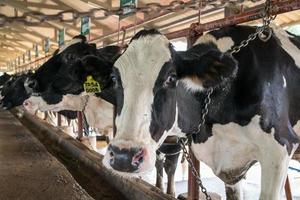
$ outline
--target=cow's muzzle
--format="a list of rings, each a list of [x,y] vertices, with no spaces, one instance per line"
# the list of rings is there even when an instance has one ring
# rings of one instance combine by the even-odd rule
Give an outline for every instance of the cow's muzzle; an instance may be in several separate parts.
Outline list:
[[[141,165],[144,161],[145,154],[145,150],[142,148],[128,148],[130,149],[125,148],[121,149],[113,145],[109,145],[108,149],[109,157],[109,163],[111,167],[115,170],[123,172],[130,172],[128,173],[136,172],[138,171]]]

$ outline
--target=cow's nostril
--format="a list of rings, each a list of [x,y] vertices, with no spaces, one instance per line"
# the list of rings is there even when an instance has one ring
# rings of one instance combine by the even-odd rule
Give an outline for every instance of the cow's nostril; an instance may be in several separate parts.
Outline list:
[[[132,164],[138,166],[144,161],[144,151],[145,150],[141,149],[140,150],[132,159]]]
[[[26,107],[30,105],[31,104],[27,101],[26,101],[22,104]]]
[[[116,146],[110,144],[108,148],[109,152],[108,153],[111,167],[116,170],[124,172],[137,172],[143,162],[145,157],[145,153],[144,149],[140,148],[120,148]]]
[[[110,154],[110,157],[114,157],[114,154],[111,150],[109,154]]]

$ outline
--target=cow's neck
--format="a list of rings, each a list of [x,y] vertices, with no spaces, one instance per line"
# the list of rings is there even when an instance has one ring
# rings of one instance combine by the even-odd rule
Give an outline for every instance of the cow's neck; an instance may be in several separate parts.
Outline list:
[[[202,110],[204,106],[204,101],[206,97],[207,93],[205,92],[199,92],[195,93],[188,90],[180,83],[178,84],[177,93],[178,122],[178,127],[183,133],[188,134],[195,132],[197,130],[201,120]],[[228,108],[224,107],[224,103],[228,101],[231,97],[229,91],[230,91],[231,83],[228,83],[228,85],[222,88],[216,88],[211,96],[211,102],[209,106],[209,112],[206,118],[206,124],[204,125],[202,130],[206,130],[197,134],[197,138],[193,138],[198,142],[204,142],[212,135],[211,128],[211,123],[225,123],[225,121],[230,119],[222,118],[223,112],[225,116],[225,114],[223,110]]]
[[[88,123],[91,127],[96,128],[103,132],[108,132],[112,130],[113,114],[113,105],[100,98],[90,95],[92,96],[89,96],[88,100],[84,109],[84,113],[86,117]]]

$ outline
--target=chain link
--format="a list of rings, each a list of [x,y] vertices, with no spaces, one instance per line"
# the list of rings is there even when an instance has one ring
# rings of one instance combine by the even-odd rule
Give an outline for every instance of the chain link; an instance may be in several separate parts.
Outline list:
[[[258,37],[263,41],[265,42],[269,40],[271,38],[272,34],[272,30],[269,26],[271,22],[275,19],[277,15],[272,15],[273,8],[271,2],[271,0],[266,0],[266,1],[263,13],[262,14],[263,20],[263,24],[261,27],[257,27],[256,31],[253,33],[249,35],[247,39],[242,41],[239,45],[235,46],[228,51],[229,54],[237,53],[243,48],[249,45],[250,42],[254,40]],[[264,32],[267,32],[268,35],[266,36],[265,37]]]
[[[200,176],[194,165],[190,155],[188,152],[188,150],[186,148],[186,144],[190,142],[188,137],[184,138],[179,138],[179,142],[183,151],[183,159],[186,159],[193,175],[195,178],[197,183],[200,188],[202,193],[205,195],[206,199],[206,200],[210,200],[212,199],[210,195],[208,194],[207,190],[203,184],[201,180]],[[211,96],[213,92],[214,91],[212,87],[207,90],[207,94],[204,101],[204,107],[202,110],[201,116],[200,120],[201,120],[198,126],[196,131],[189,135],[195,134],[199,134],[203,125],[205,124],[206,120],[206,116],[207,116],[209,111],[208,106],[210,105],[211,101]]]
[[[208,194],[207,190],[203,184],[203,183],[197,170],[194,165],[193,160],[192,160],[190,155],[186,147],[186,139],[184,138],[180,138],[179,141],[181,145],[183,152],[183,156],[187,161],[192,173],[196,180],[196,181],[200,188],[202,193],[205,195],[206,200],[210,200],[212,199],[210,195]]]
[[[144,6],[138,7],[133,6],[135,5],[125,6],[115,10],[111,10],[103,8],[95,8],[90,10],[86,12],[81,12],[74,10],[67,10],[56,13],[58,14],[49,15],[36,11],[25,12],[22,16],[8,16],[0,13],[0,28],[10,23],[15,22],[19,22],[23,23],[27,26],[35,26],[40,24],[46,21],[52,21],[56,20],[62,22],[72,22],[84,16],[88,16],[95,20],[102,20],[107,18],[113,15],[124,16],[128,16],[128,9],[132,13],[142,13],[146,14],[153,13],[159,13],[167,11],[170,12],[175,12],[183,10],[190,9],[197,10],[202,9],[207,6],[212,6],[218,8],[224,7],[227,2],[236,3],[240,3],[240,0],[221,0],[223,1],[215,0],[192,0],[188,1],[178,0],[172,0],[169,4],[165,5],[161,5],[160,3],[149,3]],[[200,9],[200,5],[202,6]]]
[[[207,94],[204,101],[204,109],[203,107],[202,112],[200,120],[201,120],[198,126],[196,131],[193,132],[193,134],[196,134],[200,132],[202,127],[205,123],[206,121],[206,117],[208,114],[209,110],[208,109],[209,104],[210,106],[211,100],[211,96],[213,92],[214,91],[212,87],[207,90]]]

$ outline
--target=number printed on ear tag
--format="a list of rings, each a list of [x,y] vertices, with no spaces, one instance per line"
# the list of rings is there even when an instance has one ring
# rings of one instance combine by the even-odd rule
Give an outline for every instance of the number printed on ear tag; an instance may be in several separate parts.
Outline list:
[[[97,93],[101,92],[101,88],[99,83],[98,82],[94,80],[92,76],[87,76],[87,79],[85,83],[84,81],[84,89],[86,93]]]

